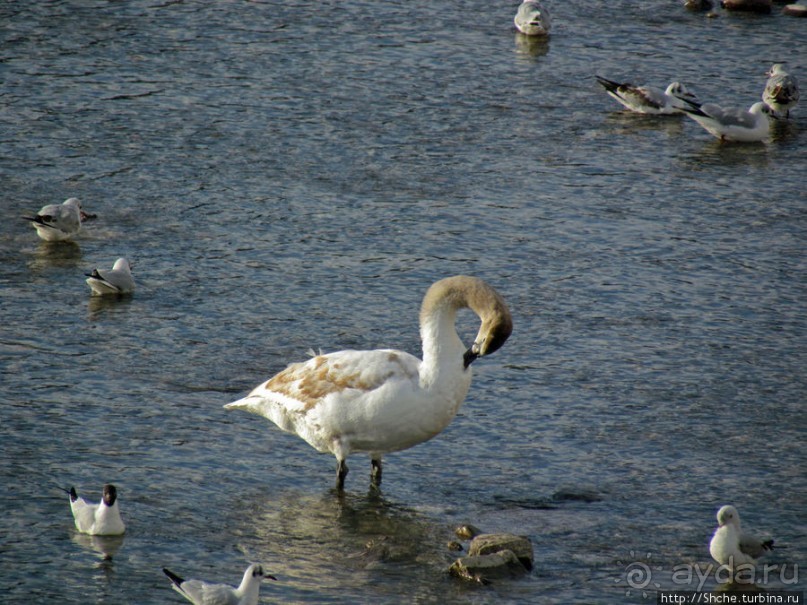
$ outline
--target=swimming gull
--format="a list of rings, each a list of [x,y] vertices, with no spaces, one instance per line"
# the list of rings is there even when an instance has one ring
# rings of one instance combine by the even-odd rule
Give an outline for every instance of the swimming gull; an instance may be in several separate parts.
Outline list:
[[[115,486],[111,484],[104,484],[102,500],[98,503],[91,503],[78,496],[74,487],[66,490],[69,495],[71,509],[77,530],[82,533],[93,535],[122,535],[125,531],[125,527],[121,517],[117,499],[117,491]]]
[[[36,228],[38,236],[45,241],[63,241],[71,239],[80,231],[83,221],[94,216],[83,212],[79,198],[72,197],[66,200],[61,204],[50,204],[45,206],[34,216],[22,216],[27,220],[32,221],[32,225]]]
[[[800,97],[798,86],[796,79],[787,72],[781,63],[777,63],[772,66],[770,70],[765,74],[769,76],[762,95],[763,100],[776,116],[789,118],[789,110],[796,105]]]
[[[274,576],[266,574],[260,564],[251,564],[246,570],[240,585],[236,588],[225,584],[216,584],[194,579],[185,580],[164,567],[163,571],[171,580],[173,589],[195,605],[257,605],[259,597],[260,583],[263,578],[277,580]]]
[[[696,96],[681,82],[671,82],[664,91],[651,86],[636,86],[629,83],[619,83],[599,76],[595,76],[598,81],[605,89],[606,93],[632,112],[651,115],[671,115],[683,113],[683,99],[693,102],[697,101]]]
[[[470,365],[476,358],[493,353],[503,345],[512,331],[511,315],[503,298],[482,279],[466,276],[454,276],[437,281],[429,288],[422,302],[420,320],[423,360],[404,351],[389,349],[363,351],[349,350],[317,355],[304,362],[293,364],[257,387],[247,396],[223,407],[243,410],[266,417],[283,430],[296,434],[320,452],[333,454],[337,460],[337,489],[342,490],[348,470],[346,459],[353,452],[370,453],[373,485],[381,484],[382,454],[403,450],[430,439],[442,431],[455,416],[469,389],[471,381]],[[456,313],[463,308],[470,308],[480,317],[481,325],[473,345],[466,350],[455,328]]]
[[[524,0],[519,7],[514,18],[514,24],[518,31],[523,34],[533,36],[543,36],[548,35],[551,25],[551,20],[549,12],[541,3],[535,0]]]
[[[133,293],[135,286],[129,263],[126,258],[118,258],[114,264],[112,270],[97,269],[93,269],[92,273],[88,273],[86,281],[92,291],[92,296],[111,295],[117,295]]]
[[[730,505],[725,505],[720,508],[717,515],[718,526],[710,542],[710,554],[719,564],[727,566],[730,571],[734,571],[738,565],[748,564],[755,565],[756,559],[773,550],[773,539],[764,540],[742,531],[739,514],[736,508]]]
[[[766,139],[769,133],[769,123],[768,116],[771,111],[765,103],[760,101],[754,104],[747,110],[740,108],[725,108],[715,104],[707,103],[702,105],[694,104],[688,104],[683,108],[686,114],[701,125],[708,132],[722,141],[735,142],[760,142]]]

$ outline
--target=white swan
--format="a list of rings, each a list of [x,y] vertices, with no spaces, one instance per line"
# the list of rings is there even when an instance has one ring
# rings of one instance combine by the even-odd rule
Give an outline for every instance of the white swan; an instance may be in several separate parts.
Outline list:
[[[216,584],[194,579],[185,580],[164,567],[163,571],[172,582],[172,588],[188,600],[196,605],[258,605],[260,585],[262,578],[277,579],[265,573],[261,565],[252,563],[245,572],[241,583],[237,588],[224,584]]]
[[[44,206],[35,216],[22,216],[27,220],[32,221],[32,225],[36,228],[38,236],[45,241],[63,241],[68,240],[75,236],[81,229],[82,221],[92,216],[83,212],[78,198],[69,198],[61,204],[52,204]]]
[[[91,289],[94,296],[128,294],[133,292],[135,287],[129,263],[126,258],[118,258],[114,264],[112,270],[94,269],[91,273],[87,274],[86,282]]]
[[[428,290],[423,300],[420,315],[423,360],[403,351],[388,349],[365,351],[347,350],[316,356],[304,362],[293,364],[257,387],[247,397],[223,406],[228,409],[240,409],[266,417],[282,429],[298,435],[319,451],[332,453],[337,459],[337,488],[342,490],[348,470],[345,460],[353,452],[369,452],[372,463],[372,482],[377,486],[381,480],[381,462],[383,454],[406,449],[429,439],[441,432],[455,416],[469,389],[471,380],[470,365],[477,357],[493,353],[504,344],[513,329],[511,317],[505,301],[491,286],[476,277],[454,276],[436,282]],[[470,308],[481,318],[481,325],[473,345],[466,350],[456,331],[455,322],[458,309]]]
[[[121,518],[115,485],[107,484],[103,486],[103,498],[98,504],[91,503],[78,496],[74,487],[66,490],[69,495],[71,510],[77,530],[82,533],[101,536],[120,535],[125,532],[125,526]]]
[[[742,531],[739,514],[735,506],[727,505],[720,508],[717,514],[718,526],[710,542],[710,555],[721,565],[725,565],[732,573],[740,565],[756,565],[756,559],[773,550],[773,539],[764,540]]]

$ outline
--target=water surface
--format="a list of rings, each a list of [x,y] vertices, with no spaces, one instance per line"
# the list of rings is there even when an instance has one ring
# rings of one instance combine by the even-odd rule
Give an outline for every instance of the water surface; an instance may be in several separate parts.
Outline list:
[[[7,603],[180,603],[160,569],[234,584],[249,561],[259,560],[280,580],[263,586],[262,603],[621,603],[654,600],[654,590],[680,588],[675,566],[709,564],[708,544],[719,505],[734,503],[747,523],[786,545],[769,562],[786,571],[759,584],[787,589],[807,546],[805,451],[805,276],[804,109],[774,128],[768,145],[723,146],[687,118],[654,119],[626,114],[597,87],[594,74],[663,86],[672,79],[684,80],[705,100],[749,106],[760,97],[769,63],[786,59],[797,77],[805,67],[798,53],[804,22],[786,17],[690,13],[673,1],[552,4],[555,28],[549,42],[531,42],[513,32],[516,4],[421,2],[108,2],[0,3],[3,77],[0,185],[6,219],[0,225],[1,326],[0,588]],[[430,283],[459,272],[479,275],[501,291],[514,313],[514,335],[498,353],[477,363],[469,400],[442,436],[387,459],[382,493],[368,491],[369,461],[355,456],[343,498],[332,492],[334,461],[256,417],[220,408],[310,350],[391,347],[419,354],[417,311]],[[536,568],[524,579],[476,587],[447,577],[453,526],[466,523],[529,535],[535,547]],[[128,532],[110,546],[74,534],[62,485],[97,499],[104,481],[117,484]],[[43,244],[20,216],[73,195],[97,215],[73,244]],[[131,259],[139,289],[130,300],[92,300],[82,274],[121,256]],[[644,564],[651,576],[629,586],[628,570]],[[466,314],[459,325],[466,340],[476,332],[475,318]],[[116,551],[106,562],[96,549]]]

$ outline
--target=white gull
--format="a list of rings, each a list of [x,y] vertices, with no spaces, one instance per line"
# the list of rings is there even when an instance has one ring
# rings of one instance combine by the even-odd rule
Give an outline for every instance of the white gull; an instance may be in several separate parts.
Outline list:
[[[710,554],[720,565],[724,565],[731,571],[735,571],[738,565],[756,565],[756,559],[773,550],[774,541],[770,539],[764,540],[742,531],[739,514],[736,508],[730,505],[725,505],[719,509],[717,516],[718,526],[710,542]]]
[[[92,290],[92,295],[96,296],[105,295],[117,295],[133,293],[135,286],[129,263],[126,258],[118,258],[114,264],[112,270],[96,269],[87,274],[86,282]]]
[[[52,204],[44,206],[35,216],[23,216],[22,218],[31,221],[36,230],[39,237],[46,241],[64,241],[73,238],[81,229],[82,221],[93,216],[82,212],[80,201],[74,197],[66,200],[61,204]]]
[[[120,535],[125,532],[125,526],[121,518],[117,497],[117,491],[114,485],[104,484],[102,500],[98,503],[91,503],[78,496],[74,487],[66,490],[69,496],[71,509],[77,530],[82,533],[101,536]]]
[[[195,605],[257,605],[259,597],[260,583],[263,578],[277,579],[265,573],[261,565],[252,563],[245,572],[241,583],[237,588],[224,584],[216,584],[194,579],[185,580],[164,567],[163,571],[171,580],[173,589]]]
[[[715,104],[707,103],[702,105],[688,104],[684,109],[686,114],[701,125],[708,132],[722,141],[733,142],[762,142],[768,137],[770,127],[768,117],[771,111],[765,103],[760,101],[754,104],[747,110],[740,108],[725,108]]]
[[[798,86],[796,79],[787,72],[782,64],[778,63],[772,66],[770,70],[765,74],[769,76],[761,98],[772,111],[774,115],[782,117],[789,117],[789,110],[796,105],[800,97]]]
[[[548,35],[551,25],[551,18],[548,10],[535,0],[524,0],[519,7],[514,18],[514,24],[518,31],[523,34],[533,36],[543,36]]]
[[[465,398],[471,383],[470,364],[478,357],[493,353],[503,345],[512,331],[512,320],[504,299],[482,279],[466,276],[454,276],[437,281],[429,288],[422,302],[419,321],[424,360],[403,351],[390,349],[363,351],[348,350],[317,355],[307,361],[291,365],[253,390],[247,397],[223,406],[228,409],[240,409],[268,418],[281,429],[298,435],[320,452],[333,454],[337,460],[337,488],[342,490],[348,470],[345,460],[353,452],[369,453],[372,463],[372,483],[380,485],[383,454],[403,450],[432,438],[442,431],[454,417]],[[481,325],[473,345],[466,350],[456,331],[455,322],[458,310],[469,307],[480,317]]]
[[[595,76],[598,81],[605,89],[606,93],[632,112],[651,115],[671,115],[683,113],[684,99],[688,101],[697,101],[696,96],[681,82],[671,82],[664,91],[651,86],[636,86],[629,83],[619,83],[599,76]]]

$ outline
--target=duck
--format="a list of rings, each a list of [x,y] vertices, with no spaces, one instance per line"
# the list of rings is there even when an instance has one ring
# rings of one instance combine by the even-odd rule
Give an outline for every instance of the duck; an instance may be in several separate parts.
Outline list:
[[[226,584],[211,583],[194,579],[186,580],[164,567],[163,573],[171,580],[173,589],[195,605],[257,605],[258,601],[261,581],[265,578],[275,580],[276,578],[265,573],[261,564],[251,564],[246,570],[240,584],[237,588]]]
[[[420,312],[420,331],[423,359],[397,349],[347,350],[315,355],[306,361],[294,363],[256,387],[246,397],[224,405],[227,410],[243,410],[267,418],[281,429],[299,436],[319,452],[333,454],[337,460],[336,488],[343,491],[348,469],[345,459],[354,452],[368,453],[371,460],[371,486],[381,486],[383,454],[404,450],[435,437],[452,421],[467,395],[471,382],[471,364],[478,358],[492,354],[504,344],[512,332],[512,318],[504,298],[491,286],[478,277],[459,275],[439,280],[429,287],[423,299]],[[481,324],[473,344],[466,349],[456,331],[455,323],[458,311],[468,307],[480,318]]]
[[[82,210],[81,202],[78,198],[70,197],[61,204],[50,204],[41,208],[35,216],[23,216],[22,218],[31,222],[41,240],[50,242],[70,240],[80,232],[83,221],[94,216],[86,213]]]
[[[133,293],[135,288],[135,284],[133,279],[129,262],[126,258],[121,257],[116,260],[111,270],[107,270],[95,268],[91,273],[84,274],[87,276],[86,282],[89,286],[93,296],[116,295],[121,295]]]
[[[125,534],[125,527],[120,514],[116,487],[111,484],[104,484],[101,501],[97,503],[92,503],[77,495],[75,488],[71,486],[67,492],[69,496],[71,511],[73,515],[76,528],[80,533],[101,536],[112,536]]]
[[[711,555],[716,562],[733,572],[741,565],[755,565],[757,559],[773,550],[774,540],[770,539],[764,540],[755,536],[742,531],[741,526],[740,516],[736,508],[731,505],[725,505],[720,508],[717,513],[718,526],[710,542],[709,549]]]

